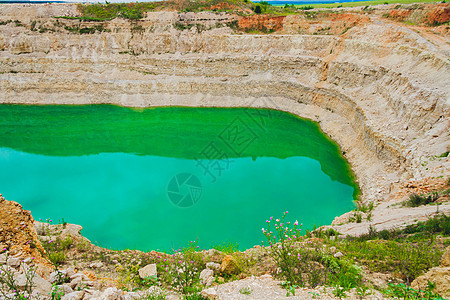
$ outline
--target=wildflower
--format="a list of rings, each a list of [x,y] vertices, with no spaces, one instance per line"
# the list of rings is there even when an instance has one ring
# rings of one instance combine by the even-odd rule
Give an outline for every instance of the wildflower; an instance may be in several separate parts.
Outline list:
[[[280,219],[276,219],[276,222],[280,222]]]
[[[270,220],[273,220],[273,217],[270,217]]]
[[[294,223],[295,226],[298,226],[298,221],[297,219]]]

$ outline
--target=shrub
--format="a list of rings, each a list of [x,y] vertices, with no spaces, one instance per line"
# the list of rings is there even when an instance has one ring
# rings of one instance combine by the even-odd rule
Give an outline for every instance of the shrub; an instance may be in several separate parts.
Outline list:
[[[275,261],[280,271],[279,275],[285,282],[285,287],[289,295],[296,290],[291,287],[299,286],[301,287],[308,286],[313,288],[319,285],[328,284],[336,284],[347,290],[356,286],[361,280],[360,270],[349,261],[345,259],[338,259],[329,254],[325,253],[320,244],[311,241],[300,243],[300,231],[298,221],[294,222],[292,226],[290,222],[285,222],[286,211],[281,218],[274,221],[272,217],[266,221],[268,224],[268,229],[262,229],[263,233],[268,241],[270,246],[270,254]],[[271,231],[272,222],[275,232]]]
[[[254,11],[256,14],[261,14],[262,13],[261,6],[260,5],[256,5]]]
[[[413,243],[403,243],[401,244],[393,243],[391,248],[392,254],[391,254],[397,263],[396,268],[406,281],[409,284],[415,279],[430,268],[439,264],[441,254],[439,250],[427,244],[423,243],[411,244]]]
[[[439,198],[439,194],[435,192],[427,195],[422,195],[414,194],[410,195],[409,199],[406,203],[407,206],[412,207],[416,207],[434,202]]]
[[[417,233],[421,232],[434,233],[440,233],[444,235],[450,235],[450,216],[446,216],[445,214],[440,214],[424,222],[419,222],[415,224],[409,225],[403,230],[404,233],[409,234]]]
[[[64,253],[62,252],[50,252],[52,253],[48,253],[48,257],[51,262],[56,266],[58,266],[65,262],[66,258]]]
[[[253,291],[250,287],[245,287],[241,288],[239,292],[242,294],[246,295],[250,295]]]
[[[53,300],[60,300],[64,295],[64,291],[59,287],[55,284],[53,284],[52,287],[52,289],[50,293],[50,299]]]
[[[200,271],[205,268],[205,263],[202,254],[196,251],[200,248],[197,245],[198,239],[195,241],[191,241],[187,247],[175,251],[170,258],[165,259],[163,262],[158,263],[158,274],[161,274],[160,278],[187,297],[196,297],[200,289],[199,278]]]

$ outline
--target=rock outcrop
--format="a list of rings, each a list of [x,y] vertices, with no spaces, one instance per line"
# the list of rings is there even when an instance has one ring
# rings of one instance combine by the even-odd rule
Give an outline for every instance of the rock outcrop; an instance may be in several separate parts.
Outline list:
[[[9,257],[3,262],[13,268],[19,268],[21,264],[25,260],[38,266],[38,273],[42,276],[47,276],[52,269],[52,265],[45,256],[41,254],[46,252],[38,239],[36,231],[33,224],[34,220],[29,211],[23,210],[21,205],[15,202],[6,200],[0,193],[0,253],[7,253]],[[5,260],[6,258],[5,254],[3,254]],[[0,257],[0,264],[2,260]]]
[[[426,290],[429,282],[436,284],[435,292],[439,293],[442,297],[450,297],[450,245],[444,254],[441,259],[441,263],[439,267],[435,267],[430,269],[427,273],[417,278],[411,283],[411,287],[417,289]]]

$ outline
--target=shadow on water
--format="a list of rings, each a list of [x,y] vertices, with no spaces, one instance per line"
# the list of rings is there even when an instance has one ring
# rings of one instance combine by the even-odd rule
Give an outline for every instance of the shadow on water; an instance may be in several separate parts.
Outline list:
[[[189,159],[216,159],[246,157],[273,157],[282,159],[297,156],[309,157],[320,162],[322,170],[332,179],[347,185],[356,186],[350,167],[340,153],[338,145],[322,133],[317,123],[283,112],[265,109],[243,108],[212,108],[166,107],[139,109],[107,105],[65,106],[40,106],[0,105],[0,146],[31,153],[55,156],[77,156],[93,154],[117,152]]]

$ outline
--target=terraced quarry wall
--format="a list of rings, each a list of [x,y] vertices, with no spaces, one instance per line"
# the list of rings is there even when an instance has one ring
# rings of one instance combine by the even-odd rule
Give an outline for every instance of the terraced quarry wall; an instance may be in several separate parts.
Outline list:
[[[409,181],[450,175],[448,157],[436,158],[449,149],[449,31],[434,35],[415,31],[401,24],[381,18],[379,14],[367,15],[362,12],[337,14],[317,24],[302,16],[286,16],[277,32],[270,34],[247,34],[232,27],[243,22],[241,17],[211,12],[192,13],[150,12],[143,20],[133,21],[118,19],[102,22],[92,22],[59,18],[55,16],[78,16],[76,5],[4,5],[0,11],[0,21],[12,21],[0,26],[0,102],[30,104],[74,104],[107,103],[139,107],[169,105],[208,106],[243,106],[266,107],[287,111],[319,122],[323,130],[341,145],[342,150],[352,165],[362,189],[364,201],[382,201],[399,195]],[[301,34],[313,29],[322,34]]]

